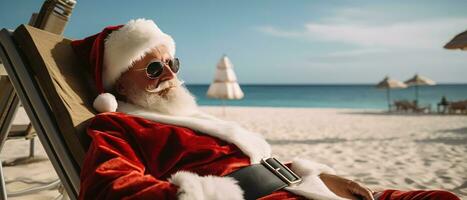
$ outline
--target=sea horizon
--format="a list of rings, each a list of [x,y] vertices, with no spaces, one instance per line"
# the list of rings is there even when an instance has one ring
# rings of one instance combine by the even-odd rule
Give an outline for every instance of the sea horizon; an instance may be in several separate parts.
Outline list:
[[[386,90],[376,88],[374,84],[359,84],[361,83],[345,84],[340,83],[332,84],[240,84],[245,96],[242,100],[228,100],[210,99],[205,96],[210,84],[186,84],[187,88],[191,91],[196,98],[199,105],[206,106],[220,106],[224,105],[229,106],[260,107],[282,107],[305,108],[334,108],[357,109],[379,109],[383,110],[388,108]],[[419,105],[424,106],[431,106],[431,111],[436,111],[437,104],[444,95],[450,101],[454,101],[467,100],[467,83],[441,83],[433,86],[419,86]],[[395,100],[406,100],[413,101],[415,98],[415,90],[413,86],[405,89],[390,89],[391,103]]]
[[[374,83],[241,83],[239,84],[242,88],[242,86],[328,86],[326,85],[333,86],[341,86],[339,85],[346,86],[357,86],[361,85],[370,86],[376,86],[376,84]],[[467,81],[466,83],[452,82],[443,82],[441,83],[436,83],[436,85],[467,85]],[[208,86],[212,83],[184,83],[185,85],[190,86]],[[422,87],[431,87],[429,86],[419,86]],[[407,87],[410,88],[412,87]]]

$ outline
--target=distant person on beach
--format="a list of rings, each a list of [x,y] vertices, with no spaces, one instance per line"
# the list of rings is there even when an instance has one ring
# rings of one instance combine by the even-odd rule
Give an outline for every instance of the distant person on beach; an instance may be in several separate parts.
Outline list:
[[[439,107],[442,107],[442,111],[441,111],[442,113],[446,113],[447,109],[447,107],[449,104],[449,103],[446,97],[444,96],[443,95],[439,103],[437,104],[438,112],[441,112],[439,111]]]
[[[102,32],[84,39],[73,41],[72,46],[77,55],[89,65],[99,94],[92,105],[100,113],[89,123],[88,132],[92,141],[82,168],[79,199],[168,199],[211,200],[224,199],[228,200],[247,199],[277,200],[282,199],[367,199],[460,199],[453,194],[446,191],[399,191],[395,190],[373,191],[362,184],[336,175],[333,169],[323,164],[308,160],[296,159],[284,165],[272,158],[270,146],[261,135],[247,130],[235,123],[216,118],[200,111],[193,97],[178,78],[177,73],[180,68],[180,62],[175,56],[175,43],[170,36],[162,32],[152,20],[139,19],[131,21],[124,25],[107,27]]]

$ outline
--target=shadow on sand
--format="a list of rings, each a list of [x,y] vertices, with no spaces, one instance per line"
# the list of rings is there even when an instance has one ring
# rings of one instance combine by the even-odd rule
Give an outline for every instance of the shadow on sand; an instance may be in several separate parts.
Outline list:
[[[323,139],[319,139],[313,140],[308,139],[302,140],[292,140],[288,139],[280,140],[267,140],[269,144],[274,145],[279,145],[298,144],[329,144],[343,142],[347,141],[346,139],[332,138],[327,138]]]
[[[454,192],[458,194],[467,195],[467,182],[466,180],[463,184],[453,189],[453,193]]]
[[[440,138],[425,139],[419,140],[415,140],[415,142],[422,143],[443,143],[449,145],[466,145],[467,143],[467,138],[461,138],[443,137],[438,137]]]
[[[461,137],[444,137],[432,138],[428,139],[416,140],[416,142],[425,143],[442,143],[450,145],[466,145],[467,143],[467,133],[467,127],[462,127],[464,128],[448,129],[439,131],[442,133],[451,133],[464,135],[465,133],[465,136]]]
[[[363,141],[368,142],[383,141],[387,141],[399,139],[396,137],[390,137],[388,138],[368,138],[350,139],[334,138],[314,139],[305,139],[301,140],[295,139],[297,140],[289,139],[281,139],[273,140],[269,139],[267,140],[269,144],[274,145],[278,145],[299,144],[328,144],[346,142],[350,142]]]
[[[450,133],[463,134],[467,134],[467,127],[462,127],[464,128],[449,129],[443,130],[440,132],[445,133]]]
[[[379,116],[463,116],[467,117],[467,115],[465,114],[450,114],[430,113],[411,113],[397,112],[377,111],[357,111],[353,112],[349,111],[344,111],[346,112],[338,112],[341,114],[360,115]]]

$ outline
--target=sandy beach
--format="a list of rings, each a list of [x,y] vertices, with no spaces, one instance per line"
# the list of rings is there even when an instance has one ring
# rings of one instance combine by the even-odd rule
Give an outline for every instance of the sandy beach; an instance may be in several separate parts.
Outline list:
[[[463,198],[467,198],[467,116],[457,115],[444,116],[436,115],[420,115],[384,114],[377,110],[294,108],[226,107],[226,116],[222,116],[222,107],[202,107],[205,112],[230,120],[235,121],[251,130],[261,133],[272,146],[274,155],[282,161],[290,160],[295,157],[311,159],[327,164],[336,170],[338,174],[364,183],[373,188],[422,189],[443,189],[451,191]],[[4,168],[4,173],[8,182],[19,177],[25,177],[37,180],[48,181],[56,179],[56,174],[48,160],[31,164]],[[3,160],[28,155],[29,142],[24,140],[10,140],[5,143],[1,156]],[[10,199],[52,199],[58,196],[58,190],[51,190],[32,195]],[[26,187],[30,185],[17,182],[7,184],[7,188],[11,191]],[[46,158],[45,153],[37,140],[36,150],[38,158]]]

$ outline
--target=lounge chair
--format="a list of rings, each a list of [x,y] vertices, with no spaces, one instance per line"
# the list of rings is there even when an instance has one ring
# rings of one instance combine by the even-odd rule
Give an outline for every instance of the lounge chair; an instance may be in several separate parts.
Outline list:
[[[67,23],[71,15],[73,8],[76,3],[74,0],[45,0],[41,8],[39,13],[33,13],[32,17],[30,18],[29,25],[60,35],[64,32]],[[2,166],[11,166],[16,164],[27,163],[39,160],[34,158],[34,144],[35,132],[33,129],[31,124],[13,124],[10,128],[11,120],[5,121],[7,118],[0,118],[0,123],[5,130],[8,129],[10,133],[8,135],[7,139],[25,138],[30,140],[30,149],[29,156],[16,159],[8,162],[4,162]],[[2,65],[0,68],[0,93],[2,97],[5,96],[5,98],[16,95],[13,90]],[[14,102],[3,101],[0,105],[0,109],[3,110],[7,108],[14,108],[16,109],[8,111],[15,113],[18,106],[16,101],[14,105],[8,105]],[[0,144],[0,151],[2,146]],[[0,63],[1,65],[1,58]]]
[[[14,160],[2,163],[3,166],[10,166],[18,164],[28,163],[42,160],[34,157],[34,140],[36,133],[31,124],[12,124],[12,121],[19,106],[20,108],[18,97],[15,92],[8,77],[6,75],[5,70],[2,65],[0,70],[2,77],[0,77],[0,91],[1,95],[0,108],[2,112],[2,118],[0,118],[0,140],[0,151],[6,139],[26,138],[30,140],[29,156],[14,159]],[[60,35],[64,32],[67,23],[71,15],[73,8],[76,3],[76,0],[45,0],[41,8],[39,13],[34,13],[30,19],[29,24],[35,27]],[[60,186],[60,182],[55,181],[51,182],[53,184],[45,184],[39,181],[31,181],[37,183],[41,183],[39,186],[19,191],[11,192],[8,194],[12,196],[17,196],[48,189],[56,188]],[[3,180],[3,174],[0,174],[0,190],[2,193],[0,200],[6,198],[6,192]],[[20,114],[25,114],[21,112],[25,110],[20,110]],[[18,180],[14,179],[13,182]]]
[[[407,111],[407,108],[405,100],[397,100],[395,101],[394,102],[394,106],[392,107],[395,107],[395,111]]]
[[[84,132],[87,121],[95,115],[91,104],[96,92],[85,83],[89,80],[83,72],[83,66],[75,56],[71,48],[69,40],[59,35],[52,34],[26,25],[22,25],[13,32],[5,29],[0,30],[0,55],[10,79],[41,142],[70,199],[76,199],[79,191],[79,176],[85,153],[89,144],[89,139]],[[2,178],[0,182],[1,200],[6,198],[5,189]],[[0,178],[2,176],[0,167]]]
[[[409,112],[420,113],[431,112],[431,106],[429,105],[424,106],[420,107],[416,102],[412,102],[407,100],[401,100],[399,101],[394,101],[394,106],[396,109],[396,111]]]
[[[464,101],[460,101],[452,102],[450,103],[447,108],[449,113],[454,114],[458,112],[462,114],[465,113],[467,113],[467,100],[462,100]]]

